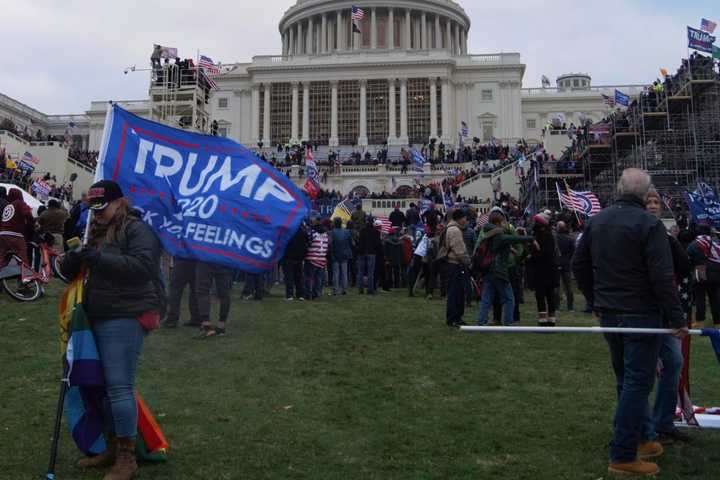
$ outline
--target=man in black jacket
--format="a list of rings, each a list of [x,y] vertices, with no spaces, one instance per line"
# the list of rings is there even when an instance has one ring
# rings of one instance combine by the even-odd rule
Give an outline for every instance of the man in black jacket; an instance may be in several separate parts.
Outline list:
[[[367,275],[367,295],[375,295],[375,278],[376,262],[378,254],[382,254],[382,246],[381,237],[379,229],[375,228],[374,222],[368,220],[359,235],[358,247],[357,274],[357,284],[360,294],[364,294],[364,279]]]
[[[594,291],[594,310],[599,313],[602,327],[673,328],[675,337],[681,338],[688,334],[674,283],[672,258],[665,228],[661,221],[646,212],[644,202],[651,184],[649,175],[640,169],[627,169],[623,173],[618,186],[618,201],[591,219],[579,244],[573,262],[573,268],[580,287]],[[661,339],[660,335],[606,334],[617,382],[618,403],[614,421],[614,435],[610,448],[610,473],[653,475],[659,471],[658,465],[640,460],[662,455],[662,446],[656,442],[641,443],[641,436],[648,413],[648,397],[653,387]]]
[[[569,234],[567,225],[561,221],[557,223],[557,230],[556,239],[558,248],[560,255],[558,261],[561,285],[566,297],[567,307],[568,311],[574,311],[574,300],[571,270],[571,263],[575,250],[575,241]],[[557,290],[555,303],[559,310],[560,304],[560,289]]]
[[[293,301],[294,298],[303,301],[303,262],[307,253],[308,247],[308,236],[303,226],[301,226],[291,240],[286,249],[281,264],[282,264],[286,288],[286,301]]]
[[[406,217],[400,209],[399,205],[396,205],[393,211],[389,216],[389,220],[393,226],[397,229],[401,229],[404,225],[406,221]]]

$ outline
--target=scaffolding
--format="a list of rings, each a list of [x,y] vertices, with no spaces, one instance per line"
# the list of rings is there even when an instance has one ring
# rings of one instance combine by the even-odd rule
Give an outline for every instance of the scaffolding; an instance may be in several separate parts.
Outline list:
[[[667,78],[662,89],[652,86],[635,100],[625,112],[618,111],[610,115],[605,124],[609,131],[607,135],[589,135],[579,156],[583,165],[586,187],[598,195],[605,206],[615,200],[615,189],[619,176],[624,169],[634,167],[648,171],[657,190],[666,198],[679,200],[685,190],[693,190],[700,179],[715,187],[720,186],[720,79],[710,58],[694,55],[689,61],[685,59],[677,75]]]
[[[149,93],[152,120],[177,128],[195,131],[201,133],[208,133],[210,126],[210,117],[207,106],[210,100],[211,90],[207,77],[203,74],[198,75],[198,68],[181,62],[175,62],[156,67],[152,70],[151,83]]]

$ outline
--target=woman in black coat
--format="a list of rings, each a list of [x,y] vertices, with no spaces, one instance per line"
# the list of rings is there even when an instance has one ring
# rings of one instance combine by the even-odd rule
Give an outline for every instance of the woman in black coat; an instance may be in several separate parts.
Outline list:
[[[555,238],[551,230],[548,217],[543,214],[539,214],[534,217],[534,235],[535,239],[530,249],[531,255],[528,261],[532,274],[532,282],[534,286],[538,312],[538,326],[555,326],[556,320],[555,290],[559,285],[559,271],[557,265],[557,248]]]

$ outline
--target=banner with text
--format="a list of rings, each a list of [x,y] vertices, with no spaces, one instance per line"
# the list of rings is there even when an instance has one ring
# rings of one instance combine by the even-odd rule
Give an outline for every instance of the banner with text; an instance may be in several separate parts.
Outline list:
[[[283,175],[243,146],[227,138],[210,136],[176,129],[141,118],[113,105],[106,122],[98,168],[98,177],[116,181],[160,238],[165,249],[174,256],[229,266],[256,273],[268,270],[281,258],[285,248],[310,210],[308,201],[302,192]]]
[[[713,44],[717,38],[707,32],[687,26],[688,38],[688,48],[712,54],[713,52]]]

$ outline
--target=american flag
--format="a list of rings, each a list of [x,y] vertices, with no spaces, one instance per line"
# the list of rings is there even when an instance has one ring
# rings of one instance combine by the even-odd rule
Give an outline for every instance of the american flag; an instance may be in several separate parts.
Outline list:
[[[351,11],[351,17],[353,21],[358,21],[363,19],[365,14],[364,10],[354,5],[353,4]]]
[[[480,227],[484,227],[489,221],[489,214],[487,211],[486,213],[482,213],[478,215],[477,222],[477,226]]]
[[[591,216],[595,215],[601,211],[602,207],[596,195],[589,191],[581,192],[577,192],[567,187],[567,193],[562,192],[559,185],[556,183],[557,192],[561,205],[569,209],[585,215]]]
[[[704,18],[701,21],[701,28],[702,30],[711,34],[714,33],[715,29],[716,29],[717,25],[716,23]]]
[[[199,63],[199,67],[206,71],[210,75],[220,74],[220,70],[219,66],[215,64],[211,58],[200,54],[198,65]]]
[[[388,217],[382,217],[378,216],[375,220],[381,222],[381,232],[385,234],[389,234],[391,230],[392,226],[392,224],[389,219]]]
[[[605,104],[611,107],[614,107],[615,105],[615,98],[604,94],[602,94],[603,99]]]

